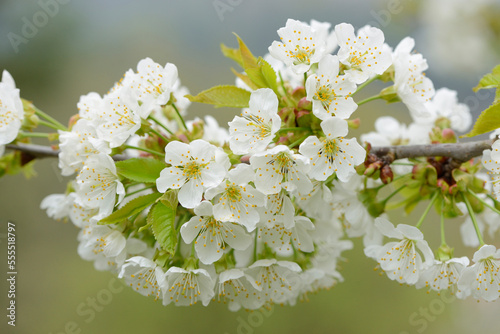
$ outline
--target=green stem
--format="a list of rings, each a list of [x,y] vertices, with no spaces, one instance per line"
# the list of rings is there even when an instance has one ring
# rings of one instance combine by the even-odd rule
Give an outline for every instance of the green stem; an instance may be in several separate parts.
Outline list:
[[[408,163],[393,163],[395,162],[391,163],[391,165],[402,166],[413,166],[416,164]]]
[[[358,107],[359,106],[374,100],[381,99],[381,96],[380,95],[376,95],[371,97],[370,97],[363,100],[359,102],[357,102]]]
[[[356,91],[352,94],[351,93],[351,97],[358,93],[360,91],[365,87],[371,83],[379,78],[379,76],[374,76],[374,77],[368,80],[359,86],[358,87]]]
[[[306,138],[310,136],[310,133],[308,133],[308,134],[304,136],[292,143],[287,146],[291,149],[303,142]]]
[[[45,113],[39,109],[32,105],[36,115],[37,115],[44,118],[55,126],[57,127],[54,129],[64,130],[62,131],[67,131],[67,129],[65,126],[49,115]]]
[[[304,88],[306,86],[306,82],[308,77],[307,76],[307,72],[304,72]]]
[[[172,103],[172,105],[177,114],[177,115],[179,118],[185,130],[188,130],[187,126],[183,118],[175,104],[176,103]]]
[[[302,131],[310,131],[310,129],[309,128],[301,127],[291,127],[287,128],[282,128],[277,131],[277,133],[284,132]]]
[[[158,136],[164,141],[167,143],[169,142],[169,139],[164,136],[159,132],[152,127],[150,128],[152,132]]]
[[[148,118],[150,119],[165,130],[170,134],[173,135],[173,132],[170,130],[162,123],[158,120],[152,116],[150,115]]]
[[[437,198],[439,193],[439,191],[435,191],[434,195],[433,195],[429,204],[425,210],[423,214],[415,227],[420,228],[424,220]]]
[[[468,188],[468,192],[473,196],[480,201],[486,206],[496,213],[500,215],[500,210],[497,209],[493,206],[488,203],[483,199],[478,196],[473,192],[469,189]]]
[[[132,149],[133,149],[146,152],[151,154],[163,157],[165,157],[165,154],[152,150],[146,148],[142,148],[134,146],[129,145],[125,145],[125,148]]]
[[[255,229],[254,247],[254,261],[255,263],[258,259],[257,249],[258,233],[258,228]]]
[[[134,191],[130,193],[128,193],[124,196],[126,197],[139,193],[145,190],[151,189],[152,188],[157,186],[155,185],[151,186],[145,187],[144,188]]]
[[[442,201],[441,215],[440,219],[441,218],[440,224],[441,230],[441,246],[447,246],[445,239],[445,235],[444,220],[444,201]]]
[[[64,130],[62,129],[57,126],[53,124],[42,120],[38,120],[38,124],[44,126],[57,130]]]
[[[480,246],[483,246],[485,244],[482,238],[482,237],[476,218],[475,214],[469,201],[467,197],[462,193],[461,193],[465,204],[466,204],[469,214],[473,223],[474,228],[480,244]]]
[[[49,136],[49,134],[47,133],[39,133],[23,132],[19,132],[20,135],[24,137],[28,137],[43,138],[48,138]]]
[[[280,79],[280,83],[286,97],[287,95],[288,97],[288,92],[285,87],[283,78],[282,77],[281,72],[278,72],[279,77]]]
[[[385,205],[389,200],[399,192],[407,186],[405,185],[403,185],[401,186],[390,194],[387,198],[382,201],[381,203]]]

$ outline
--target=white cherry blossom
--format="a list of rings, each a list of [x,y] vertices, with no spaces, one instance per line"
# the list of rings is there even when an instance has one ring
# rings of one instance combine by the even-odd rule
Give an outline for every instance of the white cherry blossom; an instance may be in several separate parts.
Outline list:
[[[230,138],[229,142],[231,150],[236,154],[246,154],[264,151],[271,142],[281,125],[281,120],[278,114],[278,100],[276,94],[270,89],[264,88],[252,92],[249,103],[249,108],[244,110],[240,116],[235,116],[232,122],[229,122],[229,128]]]
[[[20,91],[16,88],[14,80],[10,74],[10,73],[4,70],[2,76],[2,80],[0,83],[0,147],[13,141],[17,136],[21,127],[24,116],[24,111],[22,102],[20,96]]]
[[[484,245],[473,255],[473,265],[464,269],[458,281],[458,291],[457,296],[460,298],[464,298],[470,295],[474,298],[479,299],[483,299],[486,301],[493,301],[497,300],[500,294],[500,277],[499,273],[500,269],[500,250],[497,250],[495,246],[491,245]]]
[[[304,156],[309,159],[310,168],[309,175],[313,178],[320,181],[324,181],[335,172],[340,181],[347,182],[355,172],[354,168],[365,160],[366,152],[357,142],[356,138],[348,139],[343,138],[348,134],[348,126],[346,121],[338,118],[331,118],[321,122],[321,128],[325,134],[326,138],[320,140],[315,136],[310,136],[300,145],[299,152]]]
[[[248,231],[252,231],[260,218],[256,208],[265,206],[266,196],[262,193],[258,191],[249,183],[255,181],[255,173],[249,165],[241,164],[229,172],[227,180],[215,187],[207,190],[205,196],[208,200],[214,200],[214,216],[219,220],[236,222],[246,227]]]
[[[318,32],[305,23],[292,19],[288,19],[285,27],[279,29],[278,34],[282,42],[274,41],[269,48],[269,53],[275,58],[282,61],[296,73],[301,74],[308,71],[311,65],[320,61],[325,53],[326,43],[321,37]]]
[[[218,281],[215,287],[215,295],[214,299],[220,302],[227,303],[230,310],[233,311],[238,311],[241,307],[252,310],[260,308],[264,302],[262,297],[261,299],[261,287],[257,285],[255,278],[250,276],[240,269],[230,269],[220,273],[219,276]]]
[[[255,153],[250,159],[250,164],[255,171],[256,175],[255,185],[257,189],[265,194],[274,194],[279,192],[282,188],[292,192],[297,189],[301,189],[301,191],[308,192],[312,190],[312,183],[306,175],[309,166],[306,164],[306,160],[303,156],[293,153],[287,146],[279,145],[262,153]]]
[[[262,289],[261,295],[265,302],[278,303],[284,302],[293,295],[296,290],[300,287],[301,283],[299,273],[302,271],[300,267],[297,263],[288,261],[278,261],[275,259],[267,259],[263,260],[258,260],[250,266],[245,273],[256,279],[255,284]]]
[[[67,176],[79,171],[87,159],[92,155],[101,153],[110,154],[111,150],[108,142],[97,138],[98,137],[96,129],[90,120],[83,119],[79,119],[70,131],[59,131],[60,150],[59,157],[59,168],[61,168],[61,174]]]
[[[422,271],[432,264],[434,257],[432,252],[419,229],[413,226],[404,224],[400,224],[396,227],[386,219],[382,218],[375,218],[375,225],[384,236],[399,240],[390,242],[382,246],[378,246],[377,254],[377,260],[382,268],[390,279],[411,285],[417,283]],[[422,262],[422,254],[424,258]]]
[[[94,208],[99,209],[99,218],[101,219],[107,216],[112,212],[115,205],[121,202],[125,194],[125,190],[116,173],[116,167],[111,157],[102,153],[90,156],[82,168],[76,179],[77,187],[78,204],[82,205],[89,209]],[[118,194],[118,200],[115,199]]]
[[[236,250],[245,250],[250,244],[253,238],[246,233],[243,227],[235,223],[226,221],[221,221],[214,217],[214,209],[211,203],[207,201],[202,201],[194,210],[196,215],[182,226],[180,232],[185,243],[190,244],[195,240],[195,244],[194,248],[198,257],[203,264],[210,264],[220,259],[227,245]]]
[[[409,110],[413,117],[425,117],[430,115],[430,112],[427,110],[426,103],[429,102],[435,93],[434,87],[432,81],[426,77],[424,72],[428,67],[426,60],[419,53],[412,53],[415,43],[412,38],[408,37],[401,41],[394,51],[393,58],[395,75],[394,80],[394,86],[399,97]]]
[[[307,99],[313,103],[313,113],[319,118],[324,120],[334,116],[344,119],[348,119],[357,108],[356,104],[350,95],[356,91],[356,85],[345,75],[338,75],[339,71],[339,61],[337,56],[327,55],[320,60],[316,73],[308,77],[306,83]]]
[[[207,188],[214,187],[220,184],[224,178],[228,170],[230,164],[227,156],[222,150],[202,140],[195,140],[188,144],[176,141],[170,142],[165,148],[165,161],[172,166],[168,167],[161,171],[160,176],[156,181],[158,191],[162,193],[169,189],[179,189],[178,198],[181,205],[187,208],[193,208],[201,202],[203,193]]]
[[[456,285],[463,271],[469,264],[469,259],[465,256],[460,258],[454,258],[444,261],[435,260],[431,266],[423,270],[416,285],[417,288],[426,287],[436,291],[447,290],[452,290],[453,293],[456,289]]]
[[[136,291],[145,296],[154,296],[156,301],[161,298],[162,294],[160,289],[165,280],[165,274],[161,268],[156,263],[150,259],[142,256],[136,256],[127,260],[125,264],[121,268],[118,278],[124,278],[125,282],[131,286]]]
[[[171,302],[178,306],[190,306],[196,304],[199,300],[204,306],[208,305],[214,294],[214,289],[215,283],[208,272],[203,269],[197,269],[187,270],[176,267],[170,267],[165,275],[165,280],[162,282],[161,287],[163,294],[163,304],[166,305],[170,304]]]
[[[359,29],[356,37],[354,27],[350,24],[342,23],[335,26],[335,30],[339,46],[338,56],[341,63],[348,67],[344,72],[349,75],[350,80],[357,84],[361,84],[376,74],[381,74],[392,64],[390,49],[384,45],[384,34],[380,29],[368,26]]]

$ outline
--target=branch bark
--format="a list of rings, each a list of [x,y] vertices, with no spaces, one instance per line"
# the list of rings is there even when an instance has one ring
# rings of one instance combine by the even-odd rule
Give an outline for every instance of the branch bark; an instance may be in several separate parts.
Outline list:
[[[434,157],[439,156],[448,157],[458,162],[464,162],[481,155],[485,149],[490,149],[495,139],[488,139],[488,140],[469,142],[465,143],[447,144],[414,145],[402,146],[394,146],[372,147],[370,153],[382,158],[388,158],[392,161],[399,159],[423,157]],[[58,156],[60,150],[55,150],[50,147],[31,144],[10,144],[5,147],[11,150],[16,150],[24,152],[37,158],[54,157]],[[116,161],[128,159],[125,155],[116,155],[112,158]]]
[[[406,158],[429,157],[435,157],[439,156],[452,158],[458,162],[465,162],[475,157],[483,155],[483,150],[490,149],[495,139],[453,144],[439,144],[419,145],[397,146],[373,147],[371,148],[370,153],[378,156],[379,158],[388,157],[394,160]]]
[[[20,151],[28,154],[34,157],[39,159],[44,158],[57,158],[60,150],[55,150],[50,147],[41,145],[29,144],[23,144],[17,143],[19,144],[10,144],[6,145],[7,149]],[[116,161],[120,161],[128,159],[127,155],[123,155],[114,155],[112,158]]]

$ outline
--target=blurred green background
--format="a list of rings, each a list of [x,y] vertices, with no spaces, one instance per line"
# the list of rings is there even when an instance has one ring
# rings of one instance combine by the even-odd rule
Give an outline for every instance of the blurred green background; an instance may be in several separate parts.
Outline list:
[[[346,281],[333,289],[309,296],[309,300],[292,307],[277,307],[267,312],[229,312],[225,306],[216,304],[187,308],[162,305],[121,286],[110,273],[94,271],[93,264],[80,259],[76,252],[78,231],[73,225],[52,221],[38,206],[48,194],[64,192],[67,180],[59,176],[56,159],[37,163],[38,176],[28,181],[22,175],[0,179],[0,268],[6,272],[6,222],[11,221],[17,223],[17,325],[14,329],[6,324],[7,286],[5,278],[0,281],[0,333],[46,334],[75,333],[300,333],[468,333],[473,332],[498,333],[499,304],[470,301],[447,302],[449,297],[401,286],[374,271],[375,262],[364,257],[361,243],[356,240],[354,250],[345,253],[347,260],[341,267]],[[76,112],[76,103],[81,95],[93,91],[103,94],[130,68],[134,68],[140,58],[149,57],[160,63],[172,62],[177,65],[182,82],[193,94],[217,84],[231,84],[234,78],[229,69],[233,64],[220,54],[219,43],[236,46],[232,32],[238,33],[256,55],[264,55],[272,41],[278,38],[276,30],[285,25],[286,18],[327,21],[333,24],[348,22],[359,28],[368,23],[383,28],[389,45],[394,46],[408,34],[417,38],[417,50],[424,52],[429,37],[418,1],[374,1],[370,0],[334,1],[186,0],[182,1],[126,0],[59,0],[57,8],[44,6],[57,0],[8,0],[0,2],[0,70],[7,68],[14,77],[23,97],[33,101],[41,109],[64,122]],[[485,60],[469,59],[476,65],[469,68],[462,66],[451,71],[439,65],[444,60],[438,56],[428,57],[430,68],[428,74],[437,88],[445,86],[459,91],[460,99],[468,103],[476,116],[493,99],[490,95],[475,96],[470,89],[500,59],[493,53]],[[380,101],[359,108],[358,115],[365,119],[362,130],[372,130],[373,119],[385,113],[408,121],[407,113],[401,105],[386,106]],[[224,124],[239,111],[191,105],[189,117],[213,114]],[[52,12],[38,30],[14,48],[8,36],[21,35],[26,22],[44,22],[40,10]],[[438,227],[430,217],[424,231],[432,246],[437,246]],[[412,222],[416,219],[395,215],[397,222]],[[473,254],[472,249],[460,249],[459,256]],[[450,61],[459,55],[451,53],[446,55]],[[450,232],[450,239],[459,240]]]

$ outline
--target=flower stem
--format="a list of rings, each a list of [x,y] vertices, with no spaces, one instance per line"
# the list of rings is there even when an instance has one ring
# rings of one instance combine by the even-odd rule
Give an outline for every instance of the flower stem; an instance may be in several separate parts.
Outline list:
[[[185,130],[188,130],[187,126],[183,118],[175,104],[176,103],[172,103],[172,105],[177,114],[177,115],[179,118]]]
[[[440,220],[441,238],[441,246],[447,246],[445,239],[445,235],[444,220],[444,201],[442,201],[441,215]]]
[[[44,126],[57,130],[63,130],[57,126],[53,124],[42,120],[38,120],[38,124]]]
[[[159,132],[153,128],[152,127],[150,128],[152,132],[158,136],[164,141],[167,143],[169,142],[169,139],[164,136]]]
[[[55,126],[55,129],[66,131],[67,131],[67,128],[55,119],[34,106],[35,105],[32,105],[33,109],[34,110],[36,115],[45,119]]]
[[[401,186],[390,194],[387,198],[382,201],[382,204],[384,204],[384,207],[386,203],[394,196],[399,192],[405,188],[406,186],[407,185],[403,185]]]
[[[49,134],[47,133],[39,133],[23,132],[19,132],[20,135],[24,137],[28,137],[43,138],[48,138],[49,136]]]
[[[163,157],[165,157],[165,154],[152,150],[145,148],[138,147],[129,145],[125,145],[125,148],[138,150],[141,151],[149,153],[155,155]]]
[[[415,227],[420,228],[425,218],[436,200],[439,193],[438,191],[435,191],[434,195],[433,195],[429,204],[425,210],[423,214]]]
[[[158,120],[152,116],[150,115],[148,118],[150,119],[165,130],[170,134],[173,135],[173,132],[170,130],[162,123]]]
[[[141,192],[152,188],[156,186],[157,185],[153,185],[151,186],[145,187],[141,189],[131,192],[126,194],[125,197],[127,197]]]
[[[480,244],[480,246],[483,246],[485,244],[482,238],[482,237],[476,218],[475,214],[469,201],[467,197],[462,193],[461,193],[465,204],[466,204],[468,212],[470,216],[473,223],[474,228]]]
[[[289,148],[291,149],[303,142],[307,137],[309,137],[310,134],[308,132],[308,134],[300,138],[294,142],[288,145]]]
[[[483,199],[478,196],[473,192],[469,189],[468,188],[468,192],[474,197],[480,201],[486,206],[496,213],[500,215],[500,210],[497,209],[493,206],[488,203]]]
[[[254,247],[254,261],[255,263],[258,259],[257,248],[258,232],[258,228],[255,229]]]
[[[302,131],[310,131],[310,129],[309,128],[301,127],[291,127],[287,128],[282,128],[277,131],[277,133],[284,132]]]
[[[375,76],[373,77],[362,84],[361,84],[353,94],[351,94],[351,97],[358,93],[360,91],[365,87],[371,83],[379,78],[379,76]]]
[[[374,100],[381,99],[381,96],[380,95],[377,95],[370,97],[363,100],[357,103],[358,107],[359,106]]]

